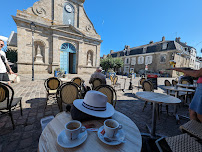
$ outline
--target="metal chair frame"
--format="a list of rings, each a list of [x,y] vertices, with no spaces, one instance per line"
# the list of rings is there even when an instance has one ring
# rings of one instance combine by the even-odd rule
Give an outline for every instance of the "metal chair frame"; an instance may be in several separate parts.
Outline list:
[[[14,110],[19,102],[20,104],[21,117],[23,115],[22,110],[22,105],[21,100],[22,100],[21,96],[20,98],[14,98],[14,91],[12,87],[7,84],[3,83],[0,82],[0,103],[7,102],[7,107],[5,108],[1,108],[0,106],[0,111],[3,115],[4,114],[8,113],[11,119],[13,127],[14,130],[15,128],[15,126],[12,114],[12,110]],[[13,100],[17,100],[16,101],[13,105]]]
[[[46,97],[47,99],[45,109],[47,105],[47,101],[49,100],[49,96],[51,95],[55,95],[56,98],[56,91],[55,93],[51,93],[48,91],[52,90],[56,90],[60,87],[62,83],[60,79],[56,77],[51,77],[49,78],[44,81],[44,85],[46,89],[47,93]],[[52,87],[48,84],[52,81],[55,80],[59,83],[57,84],[59,85]]]

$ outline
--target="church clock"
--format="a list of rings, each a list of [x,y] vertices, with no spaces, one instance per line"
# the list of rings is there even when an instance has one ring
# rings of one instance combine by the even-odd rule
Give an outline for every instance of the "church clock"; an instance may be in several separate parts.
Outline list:
[[[70,25],[74,26],[74,8],[70,3],[66,3],[65,5],[64,3],[63,19],[63,24]]]

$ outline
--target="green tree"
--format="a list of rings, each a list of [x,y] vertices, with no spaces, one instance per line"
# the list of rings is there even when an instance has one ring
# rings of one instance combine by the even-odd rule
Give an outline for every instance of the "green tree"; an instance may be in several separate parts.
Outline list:
[[[105,69],[106,73],[109,69],[113,69],[114,71],[118,68],[123,67],[123,63],[122,59],[118,58],[113,58],[110,56],[101,60],[100,65],[104,71]]]
[[[114,71],[117,71],[119,67],[120,68],[123,67],[124,64],[122,59],[120,58],[113,58],[114,62],[115,67],[114,65]]]

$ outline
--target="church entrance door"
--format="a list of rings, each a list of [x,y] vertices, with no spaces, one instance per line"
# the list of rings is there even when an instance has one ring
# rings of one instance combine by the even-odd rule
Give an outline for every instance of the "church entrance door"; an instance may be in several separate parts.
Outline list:
[[[76,72],[76,50],[74,46],[70,43],[66,43],[62,44],[60,52],[60,68],[64,70],[66,73],[70,73],[75,74]]]

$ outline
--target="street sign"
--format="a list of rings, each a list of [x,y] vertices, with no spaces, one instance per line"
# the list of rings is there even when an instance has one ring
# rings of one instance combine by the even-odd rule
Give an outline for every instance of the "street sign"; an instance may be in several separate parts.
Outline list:
[[[145,70],[148,70],[148,65],[145,65]]]

